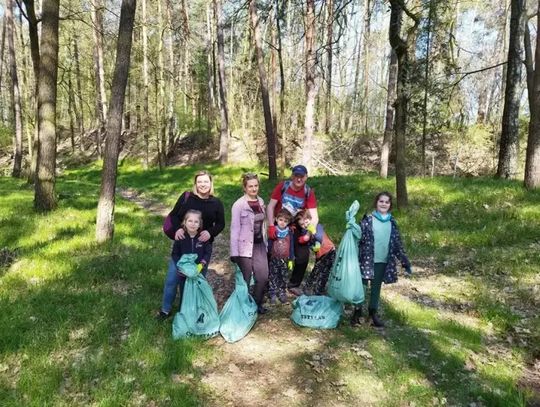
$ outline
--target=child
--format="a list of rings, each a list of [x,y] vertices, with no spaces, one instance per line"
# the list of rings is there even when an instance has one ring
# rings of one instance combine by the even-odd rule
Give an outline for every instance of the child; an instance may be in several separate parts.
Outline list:
[[[311,222],[311,215],[309,211],[305,210],[300,210],[295,217],[295,236],[297,236],[298,243],[302,245],[306,245],[315,253],[316,259],[313,269],[305,281],[303,291],[308,295],[324,295],[326,286],[335,259],[336,251],[333,243],[325,232],[323,227],[320,223],[315,227]]]
[[[172,252],[164,287],[162,305],[160,310],[155,318],[161,321],[167,319],[171,314],[172,307],[178,288],[180,292],[180,306],[186,277],[176,265],[180,259],[184,254],[193,253],[198,255],[196,262],[199,272],[206,273],[208,263],[210,259],[212,250],[212,244],[210,241],[202,242],[198,240],[202,227],[202,212],[191,209],[185,213],[182,224],[185,234],[185,238],[181,240],[175,240],[173,245]]]
[[[411,265],[405,253],[397,224],[390,212],[392,208],[392,195],[387,192],[381,192],[374,198],[374,210],[370,215],[365,215],[360,224],[362,231],[362,236],[359,243],[359,259],[365,293],[369,282],[371,287],[368,310],[373,325],[382,328],[384,324],[377,314],[382,283],[390,284],[397,281],[396,259],[400,261],[408,274],[412,273]],[[351,325],[358,325],[362,316],[362,304],[355,309],[351,321]]]
[[[282,208],[276,215],[276,238],[269,241],[269,295],[271,304],[275,304],[277,299],[282,303],[287,303],[286,288],[286,282],[288,269],[292,269],[294,254],[294,241],[291,229],[289,227],[292,217],[291,213],[287,210]]]

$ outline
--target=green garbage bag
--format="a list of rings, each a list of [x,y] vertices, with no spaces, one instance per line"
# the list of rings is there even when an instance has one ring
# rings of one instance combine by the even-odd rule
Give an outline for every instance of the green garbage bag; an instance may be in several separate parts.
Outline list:
[[[257,319],[257,306],[254,300],[248,291],[248,287],[238,266],[236,266],[235,279],[235,288],[225,304],[220,314],[220,333],[227,342],[231,343],[241,340],[251,330]]]
[[[356,222],[355,217],[360,207],[359,202],[355,200],[346,213],[346,230],[338,248],[335,261],[328,280],[328,294],[332,297],[340,302],[344,303],[361,304],[364,300],[364,293],[358,255],[358,244],[361,237],[361,228]]]
[[[301,326],[320,329],[329,329],[336,328],[340,320],[343,310],[343,306],[339,301],[327,296],[310,296],[302,295],[292,302],[293,311],[291,317],[294,323]]]
[[[198,337],[209,338],[215,336],[219,333],[219,318],[216,301],[215,301],[212,290],[205,277],[198,272],[196,264],[197,254],[184,254],[177,263],[178,268],[187,278],[184,287],[180,312],[175,315],[173,322],[173,339],[177,339],[198,336]]]

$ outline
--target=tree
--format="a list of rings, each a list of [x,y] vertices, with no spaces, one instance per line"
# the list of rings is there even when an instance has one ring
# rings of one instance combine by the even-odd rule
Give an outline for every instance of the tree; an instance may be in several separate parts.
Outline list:
[[[522,42],[525,28],[526,16],[526,0],[511,0],[511,7],[510,31],[509,42],[507,71],[501,135],[497,173],[497,177],[507,179],[512,178],[516,175],[518,168],[519,132],[519,120],[520,94],[519,87],[522,71]]]
[[[534,64],[533,63],[528,25],[525,32],[527,79],[529,98],[530,120],[528,134],[524,183],[526,188],[531,189],[540,187],[540,35],[536,34],[536,42]],[[539,1],[537,12],[537,27],[540,27],[540,3]]]
[[[44,0],[42,6],[40,51],[38,105],[38,131],[39,145],[37,151],[37,161],[34,205],[37,210],[44,211],[49,211],[55,208],[57,204],[55,193],[56,147],[56,106],[57,88],[58,54],[59,42],[58,38],[59,20],[59,0]]]
[[[266,72],[264,64],[264,57],[262,47],[262,42],[259,23],[256,6],[256,0],[250,0],[249,5],[249,12],[251,21],[251,25],[254,35],[254,40],[256,51],[260,85],[265,125],[267,145],[267,149],[269,169],[269,179],[274,180],[277,178],[276,152],[276,143],[273,125],[272,115],[267,82]]]
[[[98,204],[96,227],[96,240],[100,243],[113,239],[114,231],[115,190],[116,184],[118,158],[120,147],[120,141],[125,95],[129,72],[133,29],[136,6],[136,0],[122,0],[114,75],[112,85],[110,110],[107,122],[107,134],[101,182],[100,196]]]
[[[305,21],[305,77],[306,99],[304,130],[303,157],[303,162],[310,168],[313,154],[313,140],[315,125],[315,102],[318,91],[318,88],[316,80],[317,76],[317,56],[315,50],[315,7],[314,0],[306,0],[307,7]]]
[[[217,36],[217,49],[218,71],[218,77],[220,104],[220,148],[219,155],[221,163],[227,163],[228,159],[229,129],[229,117],[227,99],[227,90],[225,74],[225,57],[224,53],[223,20],[223,12],[222,5],[220,0],[213,0],[214,14],[216,20]]]
[[[380,170],[380,176],[387,179],[390,152],[392,140],[392,136],[394,131],[394,106],[396,95],[397,69],[397,56],[394,50],[391,50],[390,55],[390,61],[388,71],[388,83],[387,96],[386,111],[385,126],[382,147],[381,147]]]
[[[95,75],[96,97],[95,103],[96,115],[96,146],[98,156],[101,156],[101,142],[102,135],[105,125],[105,120],[107,116],[107,104],[105,86],[104,53],[103,34],[103,7],[102,0],[92,0],[92,20],[94,40],[94,61]]]
[[[8,43],[10,72],[11,80],[10,94],[12,103],[12,114],[15,133],[14,140],[14,156],[12,174],[13,177],[21,177],[22,157],[22,140],[23,136],[22,121],[21,96],[17,71],[17,66],[14,41],[14,33],[15,29],[13,13],[13,4],[12,0],[6,0],[6,7],[7,37]]]

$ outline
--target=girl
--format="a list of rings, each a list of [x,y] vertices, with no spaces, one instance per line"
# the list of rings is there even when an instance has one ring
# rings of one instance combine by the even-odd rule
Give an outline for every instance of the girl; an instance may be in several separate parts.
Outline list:
[[[171,314],[172,307],[178,288],[180,292],[180,306],[181,304],[183,290],[186,278],[177,267],[176,265],[180,259],[184,254],[193,253],[197,254],[197,266],[200,272],[206,273],[212,250],[212,243],[209,241],[201,241],[202,219],[202,212],[190,209],[185,213],[181,228],[184,232],[184,238],[180,240],[175,240],[172,250],[171,259],[168,266],[168,271],[164,285],[162,305],[160,310],[155,318],[161,321],[167,319]]]
[[[258,196],[259,186],[259,180],[257,174],[247,173],[242,176],[244,195],[235,202],[232,207],[230,238],[230,259],[238,265],[248,286],[253,275],[255,280],[254,297],[259,313],[265,313],[266,309],[263,306],[264,293],[268,280],[267,240],[265,235],[266,227],[265,221],[266,217],[266,210],[263,199]]]
[[[397,224],[390,212],[392,208],[392,195],[387,192],[381,192],[374,198],[374,210],[371,214],[364,216],[361,222],[362,236],[359,243],[359,258],[365,293],[369,282],[371,286],[369,301],[368,312],[374,326],[383,328],[384,324],[377,314],[379,304],[381,287],[383,282],[388,284],[397,282],[396,259],[400,261],[408,274],[412,273],[411,265],[405,253]],[[351,325],[358,325],[362,316],[362,305],[355,309],[351,321]]]

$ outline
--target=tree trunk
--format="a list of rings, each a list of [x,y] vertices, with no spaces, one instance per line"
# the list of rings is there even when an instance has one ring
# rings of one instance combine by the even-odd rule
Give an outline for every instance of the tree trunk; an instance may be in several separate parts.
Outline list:
[[[427,132],[427,119],[428,113],[427,109],[429,90],[429,81],[430,61],[432,29],[433,1],[435,0],[429,0],[429,10],[426,31],[427,31],[425,63],[424,70],[424,93],[422,105],[422,131],[421,154],[422,177],[426,175],[426,154]]]
[[[145,144],[145,168],[149,168],[149,160],[150,149],[149,136],[149,85],[148,62],[148,41],[147,24],[148,26],[147,17],[147,0],[142,0],[142,34],[143,56],[143,67],[142,71],[143,81],[143,106],[142,131]]]
[[[269,97],[264,61],[264,57],[262,47],[262,42],[259,23],[256,6],[256,0],[250,0],[249,5],[249,10],[256,51],[259,74],[261,92],[265,124],[269,170],[269,179],[273,180],[277,179],[276,152],[276,145],[271,108]]]
[[[42,20],[41,34],[38,103],[39,108],[38,112],[39,146],[37,153],[37,161],[34,205],[37,210],[44,211],[49,211],[55,208],[57,204],[55,193],[56,147],[56,105],[59,39],[58,41],[59,18],[59,0],[45,0],[42,6]]]
[[[305,58],[306,70],[305,75],[306,97],[305,119],[304,124],[303,163],[309,167],[311,166],[313,151],[313,141],[315,124],[314,120],[315,112],[315,102],[318,91],[316,81],[316,56],[314,47],[315,41],[315,9],[314,0],[307,0],[307,10],[305,20]]]
[[[325,105],[325,126],[324,131],[328,136],[331,126],[331,109],[332,87],[332,74],[333,52],[333,34],[334,12],[334,7],[333,0],[328,0],[326,5],[327,9],[327,23],[326,21],[327,29],[326,48],[327,62],[326,94]]]
[[[281,159],[284,166],[286,163],[286,131],[283,131],[283,122],[285,114],[285,96],[286,88],[284,67],[283,58],[282,35],[281,26],[281,22],[285,8],[285,4],[284,3],[280,9],[279,4],[279,0],[275,0],[276,13],[277,47],[277,51],[279,66],[280,81],[279,100],[280,110],[279,108],[278,133],[281,137]]]
[[[5,14],[2,18],[2,31],[0,43],[0,89],[2,89],[4,66],[3,62],[4,60],[5,38],[6,38],[6,26],[7,24]],[[0,98],[0,120],[4,125],[4,109],[3,98]]]
[[[164,65],[163,49],[164,37],[164,26],[162,8],[162,0],[157,0],[158,32],[159,32],[158,43],[158,63],[157,70],[159,76],[157,86],[159,90],[159,96],[156,96],[157,102],[156,106],[157,136],[157,141],[160,147],[158,153],[159,168],[161,169],[166,166],[166,154],[167,150],[166,133],[166,128],[167,124],[166,115],[164,110],[165,104],[165,94]]]
[[[363,55],[362,59],[364,63],[364,68],[363,93],[362,102],[364,117],[364,134],[367,135],[369,130],[368,128],[369,118],[369,108],[370,106],[368,101],[369,91],[369,84],[370,80],[369,76],[370,60],[369,48],[371,33],[371,25],[372,7],[371,0],[366,0],[365,13],[364,40]]]
[[[77,117],[77,126],[79,131],[80,137],[80,144],[79,148],[81,152],[85,152],[84,137],[85,133],[84,120],[84,104],[83,100],[81,78],[80,61],[78,44],[79,38],[76,30],[73,26],[73,47],[75,68],[76,82],[76,91],[77,95],[76,106],[78,102],[78,108],[74,111],[78,112]]]
[[[518,169],[519,135],[519,119],[520,95],[519,86],[521,78],[522,52],[522,42],[524,33],[526,18],[526,9],[525,0],[511,0],[511,15],[507,71],[505,91],[505,97],[502,121],[502,128],[499,152],[499,157],[497,173],[497,177],[507,179],[515,177]]]
[[[227,98],[227,91],[225,73],[224,39],[223,34],[223,14],[222,5],[220,0],[213,0],[214,9],[214,13],[216,21],[218,65],[218,76],[220,105],[220,148],[219,157],[222,164],[227,163],[228,159],[229,127],[229,120]]]
[[[525,187],[529,189],[540,188],[540,64],[540,36],[536,35],[535,62],[533,69],[531,55],[526,59],[527,63],[528,79],[530,118],[527,147],[526,156],[524,182]],[[540,23],[540,2],[537,11],[537,28]],[[530,36],[527,34],[527,47],[530,51]]]
[[[396,96],[397,68],[398,70],[397,56],[394,50],[392,48],[390,56],[390,61],[388,71],[388,84],[387,97],[386,110],[385,127],[381,151],[380,168],[380,176],[383,178],[387,178],[388,173],[389,159],[392,142],[394,129],[394,115],[395,111],[394,107]]]
[[[126,87],[128,80],[134,20],[136,8],[136,0],[122,0],[115,66],[111,94],[111,106],[107,122],[107,134],[102,174],[100,195],[97,212],[96,231],[96,239],[98,243],[112,240],[114,231],[115,192],[120,139]]]
[[[207,66],[207,90],[208,94],[207,123],[207,139],[210,139],[212,125],[214,121],[216,105],[216,100],[214,91],[215,87],[213,80],[214,79],[213,70],[213,66],[214,62],[213,57],[213,48],[214,40],[213,42],[212,13],[210,8],[210,4],[207,4],[206,17],[207,15],[207,31],[206,44]]]
[[[168,148],[167,153],[171,153],[175,143],[176,117],[174,109],[175,103],[175,88],[176,90],[175,81],[176,73],[173,34],[172,5],[170,0],[166,0],[166,9],[168,41],[167,47],[168,55],[168,87],[167,118]]]
[[[95,48],[94,49],[96,97],[96,116],[97,122],[96,145],[98,157],[101,157],[102,151],[101,141],[105,126],[105,122],[107,115],[107,104],[105,88],[104,54],[103,47],[103,7],[102,0],[92,0],[92,16],[94,43]]]
[[[13,4],[12,0],[6,0],[6,7],[7,36],[10,72],[11,82],[10,93],[12,104],[12,115],[15,133],[13,139],[13,151],[14,157],[13,161],[12,176],[17,178],[21,176],[22,164],[22,141],[23,137],[21,101],[21,96],[17,71],[14,36],[15,26],[13,14]]]

